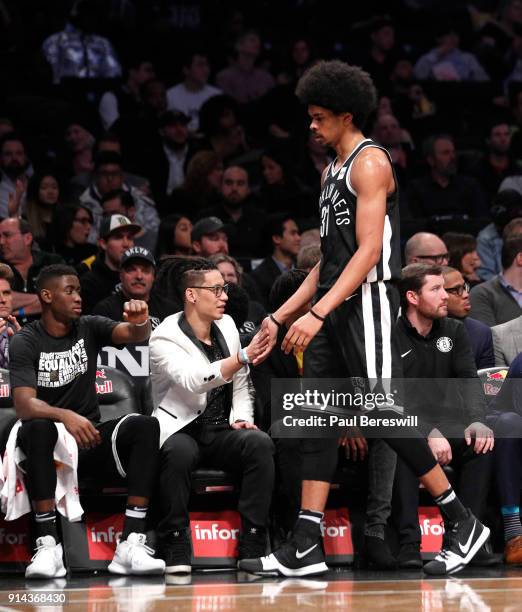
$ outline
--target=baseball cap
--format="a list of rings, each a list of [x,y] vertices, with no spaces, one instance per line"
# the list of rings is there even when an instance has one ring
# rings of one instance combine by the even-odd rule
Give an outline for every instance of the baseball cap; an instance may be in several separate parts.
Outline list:
[[[186,114],[179,110],[175,109],[171,109],[162,114],[159,119],[159,126],[162,127],[178,123],[185,124],[185,125],[190,122],[190,118]]]
[[[195,223],[192,229],[191,236],[191,241],[198,241],[202,236],[212,234],[219,231],[226,231],[226,227],[224,223],[217,217],[213,216],[211,217],[206,217],[201,219]]]
[[[133,223],[124,215],[116,214],[102,219],[99,234],[100,238],[105,239],[109,237],[115,231],[122,228],[126,228],[135,233],[141,232],[142,227]]]
[[[155,267],[156,265],[155,260],[151,252],[147,249],[143,247],[138,246],[134,246],[126,250],[123,254],[121,261],[121,267],[131,260],[140,259],[146,261],[151,264]]]

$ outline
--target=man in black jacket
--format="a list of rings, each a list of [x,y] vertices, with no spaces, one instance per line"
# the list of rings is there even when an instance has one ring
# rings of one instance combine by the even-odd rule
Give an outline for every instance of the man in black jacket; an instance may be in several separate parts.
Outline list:
[[[112,215],[103,219],[100,226],[100,237],[98,241],[99,252],[93,262],[87,260],[80,265],[80,274],[85,273],[80,277],[82,297],[82,307],[85,314],[90,314],[97,303],[113,293],[120,279],[119,269],[123,253],[128,249],[134,246],[134,236],[141,231],[141,226],[132,223],[127,217],[121,215]]]
[[[138,299],[147,303],[149,310],[149,319],[153,330],[168,316],[177,311],[175,305],[158,293],[151,291],[155,277],[155,261],[152,253],[143,247],[135,246],[125,251],[122,257],[119,275],[121,286],[120,290],[103,300],[94,307],[93,314],[104,316],[116,321],[123,321],[124,305],[129,299]],[[140,394],[143,414],[152,409],[152,400],[146,383],[149,378],[149,344],[148,339],[136,344],[128,344],[124,347],[104,346],[99,352],[99,365],[113,367],[123,371],[132,377]]]
[[[448,295],[444,288],[444,279],[441,266],[415,263],[403,269],[400,285],[402,314],[396,325],[396,335],[401,355],[405,379],[424,379],[418,383],[406,381],[406,400],[409,410],[419,418],[418,428],[426,437],[433,454],[441,466],[450,464],[458,471],[457,490],[462,501],[478,518],[483,515],[491,476],[493,439],[493,432],[484,424],[486,417],[486,402],[476,372],[476,367],[465,327],[460,321],[448,317]],[[394,511],[399,531],[401,548],[399,558],[399,567],[421,567],[420,548],[420,533],[417,511],[419,496],[417,479],[404,461],[398,458],[395,484]],[[450,379],[466,379],[459,388]],[[489,555],[485,552],[477,554],[485,560]]]
[[[294,267],[295,261],[300,248],[300,232],[294,219],[290,214],[282,212],[270,216],[266,228],[266,235],[271,245],[271,255],[265,258],[254,271],[252,275],[258,286],[264,305],[268,308],[268,298],[273,284],[278,276]]]

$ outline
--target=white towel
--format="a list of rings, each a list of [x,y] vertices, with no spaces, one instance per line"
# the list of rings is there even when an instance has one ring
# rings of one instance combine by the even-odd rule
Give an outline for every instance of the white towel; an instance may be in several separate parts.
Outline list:
[[[75,440],[62,423],[55,423],[58,431],[58,438],[54,450],[54,459],[57,470],[57,483],[55,495],[56,508],[61,514],[73,522],[80,521],[83,513],[79,498],[77,470],[78,464],[78,448]],[[24,453],[16,444],[18,431],[22,423],[19,419],[14,425],[9,436],[0,472],[0,509],[5,515],[5,521],[14,520],[31,511],[31,506],[24,480],[24,473],[20,466],[25,457]]]

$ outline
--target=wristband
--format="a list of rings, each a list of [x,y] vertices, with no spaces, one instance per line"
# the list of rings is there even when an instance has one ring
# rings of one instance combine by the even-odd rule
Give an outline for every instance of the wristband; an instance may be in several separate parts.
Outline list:
[[[137,324],[132,324],[136,327],[141,327],[147,325],[149,323],[149,319],[147,318],[144,322]]]
[[[317,319],[322,322],[325,322],[326,318],[319,315],[312,309],[309,310],[310,314]]]
[[[25,308],[24,307],[20,307],[18,310],[19,315],[18,313],[19,318],[25,318],[26,314],[25,312]]]
[[[283,327],[282,326],[282,323],[278,322],[271,313],[269,316],[269,317],[272,322],[279,328]]]
[[[245,348],[240,348],[238,355],[239,361],[244,365],[251,363],[249,359]]]

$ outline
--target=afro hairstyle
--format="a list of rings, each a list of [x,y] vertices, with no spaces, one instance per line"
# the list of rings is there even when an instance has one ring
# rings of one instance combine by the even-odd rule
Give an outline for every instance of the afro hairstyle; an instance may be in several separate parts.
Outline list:
[[[350,113],[353,117],[353,123],[359,130],[363,127],[368,116],[377,106],[377,92],[369,74],[359,67],[350,65],[338,60],[318,62],[304,74],[297,84],[296,95],[303,104],[320,106],[329,110],[335,114]]]

